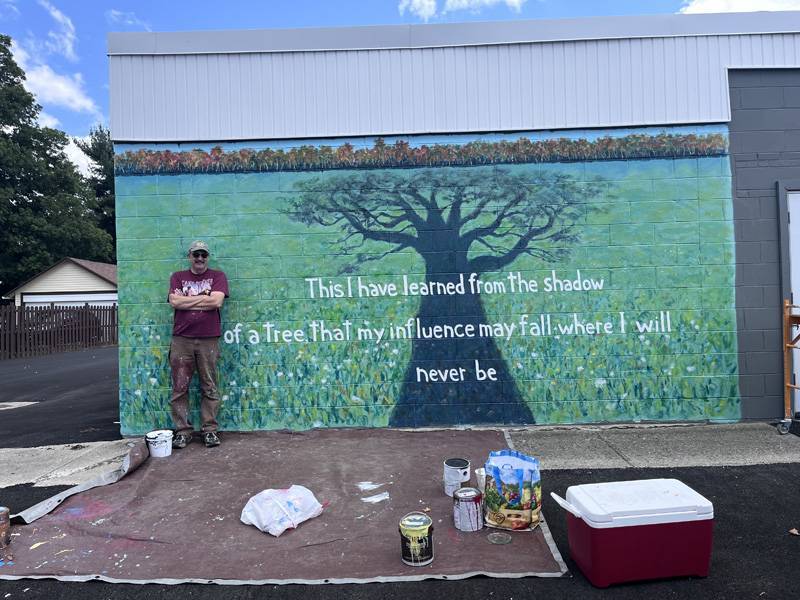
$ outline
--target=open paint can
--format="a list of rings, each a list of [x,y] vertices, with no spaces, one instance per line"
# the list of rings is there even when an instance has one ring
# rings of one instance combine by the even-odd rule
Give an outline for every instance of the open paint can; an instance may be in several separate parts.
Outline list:
[[[399,529],[401,537],[401,556],[404,563],[411,566],[422,566],[430,564],[433,560],[433,526],[432,519],[423,512],[412,512],[407,514],[400,520]]]
[[[151,457],[157,458],[170,456],[172,452],[172,446],[173,432],[170,430],[156,430],[147,433],[145,437]]]
[[[452,497],[454,492],[458,489],[462,487],[464,483],[470,481],[470,461],[462,458],[449,458],[444,461],[444,470],[443,474],[444,490],[447,495]]]
[[[7,547],[11,542],[10,519],[10,509],[0,505],[0,549]]]
[[[454,524],[455,528],[461,531],[468,532],[479,531],[484,527],[482,499],[483,495],[479,489],[471,487],[464,487],[455,491],[453,495],[453,508]]]

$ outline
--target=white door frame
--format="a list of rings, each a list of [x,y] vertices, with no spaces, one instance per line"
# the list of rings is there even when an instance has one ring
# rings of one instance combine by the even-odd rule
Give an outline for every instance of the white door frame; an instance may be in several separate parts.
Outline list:
[[[781,233],[780,246],[781,252],[781,282],[782,299],[788,299],[793,304],[800,305],[800,181],[784,181],[778,183],[780,229]],[[792,359],[794,383],[800,385],[800,350],[794,350]],[[792,396],[792,416],[800,410],[800,394],[799,390],[794,390]],[[800,332],[794,331],[795,335]]]

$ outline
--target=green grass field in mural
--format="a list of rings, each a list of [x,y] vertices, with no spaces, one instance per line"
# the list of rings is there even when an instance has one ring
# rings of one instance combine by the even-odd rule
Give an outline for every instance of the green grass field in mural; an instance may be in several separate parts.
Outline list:
[[[133,434],[170,425],[168,351],[172,313],[166,301],[168,275],[186,266],[182,256],[189,241],[201,236],[212,244],[212,266],[227,272],[232,295],[223,308],[220,424],[223,429],[253,429],[442,424],[465,424],[480,419],[503,421],[516,397],[537,423],[578,423],[612,421],[734,420],[740,418],[734,290],[734,243],[728,158],[710,157],[570,163],[337,171],[117,176],[120,302],[120,405],[123,433]],[[428,343],[403,337],[420,314],[428,324],[491,326],[491,347],[461,337]],[[480,294],[388,295],[389,286],[436,282],[468,285],[471,272],[483,287]],[[464,368],[465,380],[474,375],[476,359],[483,370],[495,367],[499,380],[489,393],[475,385],[426,381],[433,369]],[[331,339],[297,343],[267,341],[268,332],[300,330],[307,340],[323,320]],[[534,227],[542,231],[533,251],[510,257],[510,249]],[[381,233],[368,241],[353,232],[366,224]],[[410,400],[414,409],[398,421],[398,406]],[[415,208],[411,223],[400,207],[405,203]],[[466,390],[461,404],[447,403],[460,390]],[[348,340],[334,337],[350,321]],[[456,204],[462,218],[459,227],[451,217]],[[358,330],[371,331],[372,339],[358,340]]]

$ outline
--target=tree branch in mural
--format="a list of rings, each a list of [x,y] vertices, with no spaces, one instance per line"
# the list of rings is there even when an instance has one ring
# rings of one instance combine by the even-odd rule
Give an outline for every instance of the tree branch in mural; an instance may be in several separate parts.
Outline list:
[[[599,181],[581,182],[566,174],[543,170],[518,174],[495,167],[461,168],[403,171],[373,171],[321,176],[295,184],[299,193],[288,210],[290,218],[306,224],[338,228],[342,234],[336,242],[337,250],[351,258],[341,271],[354,272],[361,264],[407,250],[414,250],[423,258],[426,282],[455,282],[463,274],[486,274],[506,268],[524,254],[551,263],[565,258],[579,239],[578,228],[588,207],[587,201],[599,193]],[[530,423],[535,422],[492,336],[467,339],[414,339],[411,358],[390,424],[394,426],[435,425],[466,423]],[[422,328],[437,324],[485,324],[487,320],[480,294],[422,295],[418,315]],[[482,368],[494,368],[497,380],[469,380],[433,383],[419,380],[418,367],[446,369],[472,363],[477,360]]]

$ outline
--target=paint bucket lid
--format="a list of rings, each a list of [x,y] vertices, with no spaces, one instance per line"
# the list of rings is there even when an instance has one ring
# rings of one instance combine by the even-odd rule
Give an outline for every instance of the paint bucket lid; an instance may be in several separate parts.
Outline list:
[[[479,489],[472,487],[459,488],[459,489],[455,491],[453,497],[457,499],[471,499],[480,497],[482,495]]]
[[[145,437],[149,440],[170,439],[173,435],[172,430],[168,430],[155,430],[147,433]]]
[[[407,532],[424,532],[432,526],[432,519],[424,513],[420,512],[412,512],[405,515],[400,521],[400,529]]]
[[[499,532],[492,532],[487,535],[487,540],[491,543],[497,545],[504,545],[509,544],[513,541],[512,536],[507,533]]]
[[[468,460],[461,458],[449,458],[444,461],[444,464],[448,467],[456,469],[461,469],[468,468],[470,464]]]

